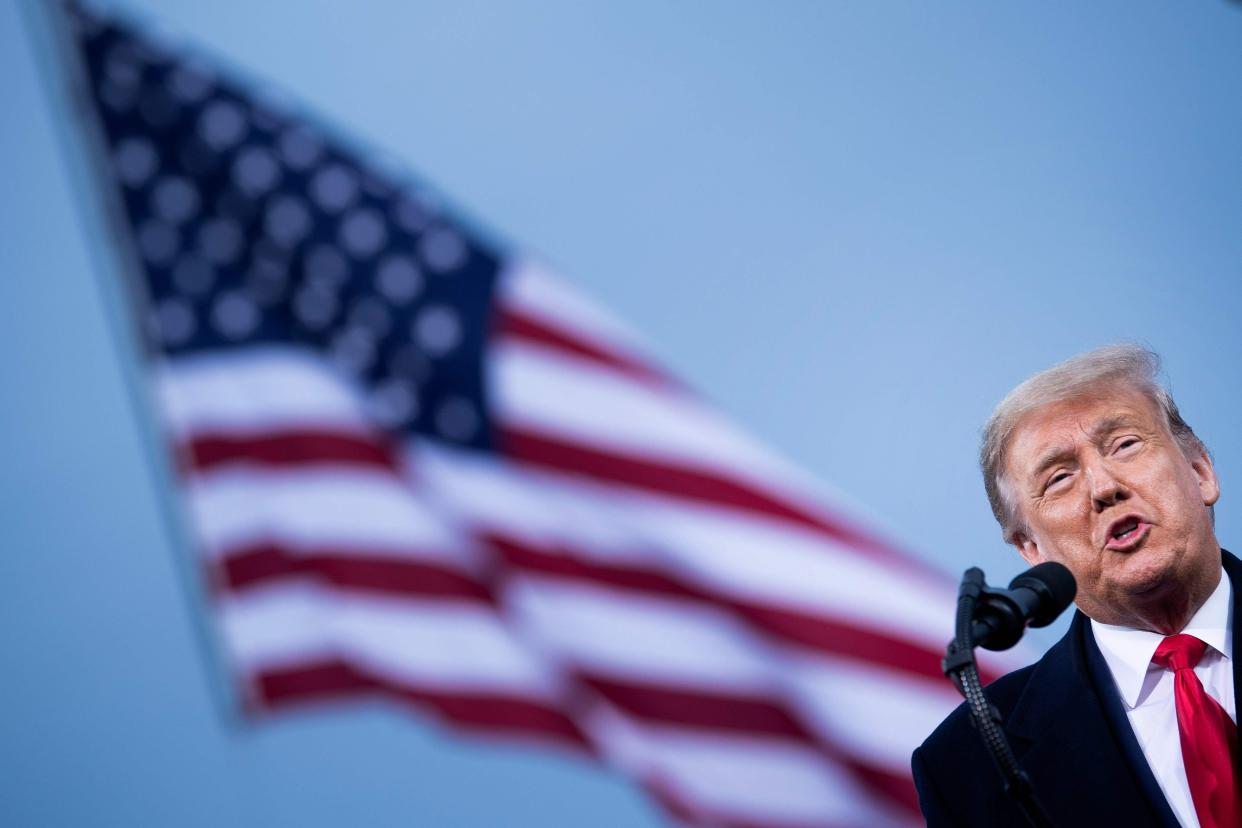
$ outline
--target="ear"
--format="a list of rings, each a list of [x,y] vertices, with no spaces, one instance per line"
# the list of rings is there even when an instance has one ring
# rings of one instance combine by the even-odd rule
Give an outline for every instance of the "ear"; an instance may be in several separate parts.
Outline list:
[[[1034,566],[1047,560],[1036,541],[1023,532],[1018,532],[1014,534],[1011,542],[1028,565]]]
[[[1189,458],[1191,467],[1195,472],[1202,497],[1205,506],[1211,506],[1216,503],[1220,495],[1219,483],[1210,457],[1204,449],[1200,449],[1195,455]]]

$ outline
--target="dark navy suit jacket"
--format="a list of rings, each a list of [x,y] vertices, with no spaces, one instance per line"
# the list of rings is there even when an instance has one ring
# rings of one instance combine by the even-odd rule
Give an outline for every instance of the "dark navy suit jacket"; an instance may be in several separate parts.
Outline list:
[[[1068,632],[1035,664],[1002,677],[989,686],[985,693],[1003,717],[1003,726],[1019,762],[1031,778],[1038,797],[1057,828],[1123,826],[1127,828],[1177,828],[1178,823],[1144,757],[1086,616],[1077,611]],[[913,775],[928,828],[944,826],[1028,826],[1023,817],[1002,791],[1000,778],[970,720],[968,709],[962,704],[936,730],[913,754]],[[1242,615],[1242,562],[1226,551],[1221,560],[1232,585],[1233,668],[1235,700],[1242,689],[1242,658],[1238,658],[1239,626]]]

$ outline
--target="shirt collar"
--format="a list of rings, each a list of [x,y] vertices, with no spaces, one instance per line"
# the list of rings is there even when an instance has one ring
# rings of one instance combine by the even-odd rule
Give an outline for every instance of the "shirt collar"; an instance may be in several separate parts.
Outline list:
[[[1092,619],[1092,631],[1109,667],[1123,701],[1130,710],[1137,706],[1152,657],[1156,649],[1165,636],[1153,632],[1100,623]],[[1198,638],[1217,651],[1227,660],[1232,660],[1232,631],[1231,627],[1232,587],[1228,575],[1222,571],[1218,586],[1181,632]]]

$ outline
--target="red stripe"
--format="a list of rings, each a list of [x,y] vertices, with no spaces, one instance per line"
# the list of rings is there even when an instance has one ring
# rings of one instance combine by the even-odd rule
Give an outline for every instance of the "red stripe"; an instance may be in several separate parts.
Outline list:
[[[760,634],[837,657],[847,658],[935,681],[944,681],[939,668],[940,654],[910,641],[834,619],[714,594],[656,570],[596,563],[562,549],[540,549],[490,532],[480,538],[499,554],[508,568],[638,592],[696,601],[731,610]],[[495,604],[493,587],[456,570],[421,561],[398,560],[352,549],[293,550],[276,544],[261,544],[231,551],[217,562],[218,584],[235,592],[287,578],[311,578],[338,588],[391,595],[465,600]],[[987,683],[1000,675],[983,667],[980,672]]]
[[[834,656],[849,658],[940,682],[945,680],[939,666],[941,653],[901,638],[823,616],[737,599],[697,587],[654,569],[598,563],[565,548],[540,548],[491,532],[483,535],[483,540],[497,550],[512,567],[551,576],[604,584],[617,588],[700,601],[732,610],[762,634]],[[986,682],[999,675],[983,667],[980,672]]]
[[[819,651],[901,671],[939,681],[945,681],[939,665],[942,654],[907,640],[822,616],[781,608],[737,601],[733,608],[753,625],[776,637]]]
[[[645,593],[716,602],[699,589],[657,570],[611,564],[599,564],[565,548],[536,547],[522,541],[493,532],[485,532],[479,537],[499,553],[508,565],[517,569],[557,576],[572,580],[584,580]]]
[[[521,310],[503,306],[498,309],[493,322],[494,332],[498,335],[532,342],[615,370],[641,380],[663,386],[676,386],[675,381],[656,369],[633,358],[595,343],[589,342],[574,334],[549,322],[526,315]]]
[[[796,739],[812,745],[817,738],[784,707],[768,697],[718,693],[701,689],[660,687],[591,674],[580,674],[579,679],[617,707],[638,718],[672,724],[681,727],[693,727]]]
[[[501,427],[497,429],[498,442],[505,454],[518,461],[607,482],[661,494],[740,510],[786,521],[824,533],[841,543],[859,550],[876,554],[909,570],[921,569],[919,562],[897,553],[874,538],[839,521],[808,512],[746,484],[717,473],[615,453],[519,428]]]
[[[385,442],[371,437],[339,431],[283,430],[278,432],[244,436],[203,434],[197,435],[185,446],[183,455],[190,460],[193,468],[204,471],[227,465],[293,466],[307,464],[336,463],[393,469],[397,467],[396,454]]]
[[[821,753],[842,766],[863,785],[879,797],[892,799],[915,815],[920,812],[911,775],[868,764],[848,754],[838,746],[819,737],[784,705],[765,696],[746,696],[739,693],[724,694],[700,688],[682,688],[660,687],[645,683],[625,682],[612,677],[605,678],[597,675],[578,675],[581,680],[618,708],[639,719],[666,723],[678,727],[695,727],[713,731],[726,731],[791,739]]]
[[[342,660],[326,660],[321,662],[261,671],[254,676],[255,702],[262,711],[306,704],[348,699],[364,694],[374,694],[408,703],[432,712],[454,726],[493,733],[533,736],[554,741],[582,751],[591,752],[588,739],[565,713],[541,703],[509,696],[471,692],[435,690],[397,683],[371,674]]]
[[[233,551],[218,562],[217,569],[224,586],[233,591],[243,591],[248,588],[291,577],[309,578],[341,588],[431,598],[450,598],[492,603],[494,597],[485,585],[455,570],[425,562],[364,555],[348,550],[320,548],[312,551],[293,550],[276,544],[260,544]]]
[[[851,771],[869,788],[881,797],[886,797],[916,816],[921,815],[917,792],[910,774],[896,773],[887,769],[871,766],[861,762],[853,762],[850,766]]]
[[[921,565],[841,521],[825,518],[784,502],[760,490],[718,474],[650,460],[638,460],[523,430],[510,428],[500,430],[497,436],[507,455],[520,461],[649,491],[734,508],[788,521],[823,532],[843,544],[876,554],[908,569],[918,569]],[[394,470],[400,469],[399,454],[386,441],[369,436],[330,431],[291,430],[259,435],[198,435],[184,447],[183,456],[189,457],[194,468],[204,471],[227,465],[290,466],[331,463],[359,465]]]

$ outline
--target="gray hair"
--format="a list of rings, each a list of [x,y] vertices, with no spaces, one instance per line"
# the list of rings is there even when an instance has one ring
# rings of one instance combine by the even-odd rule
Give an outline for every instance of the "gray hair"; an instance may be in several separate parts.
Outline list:
[[[989,502],[1007,543],[1012,542],[1021,527],[1011,495],[1011,487],[1005,477],[1006,452],[1015,427],[1026,414],[1045,405],[1097,392],[1101,385],[1124,384],[1145,394],[1164,416],[1171,433],[1187,457],[1206,452],[1206,448],[1180,414],[1169,392],[1158,380],[1161,364],[1160,357],[1150,349],[1134,344],[1117,344],[1082,353],[1030,377],[1015,388],[997,405],[983,430],[979,459]]]

